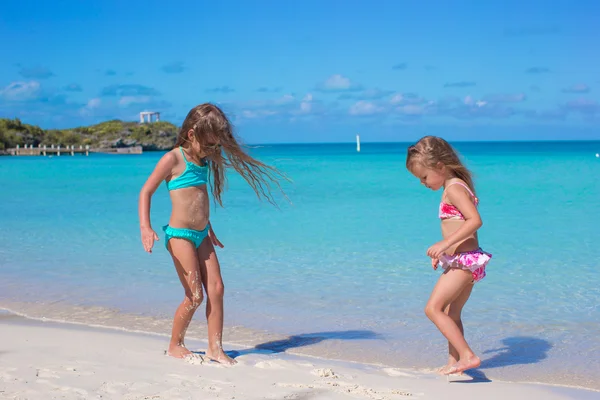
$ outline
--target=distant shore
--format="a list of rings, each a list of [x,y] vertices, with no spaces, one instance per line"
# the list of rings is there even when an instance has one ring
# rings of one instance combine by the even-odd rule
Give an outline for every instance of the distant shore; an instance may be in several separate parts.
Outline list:
[[[10,149],[19,149],[31,148],[36,149],[44,146],[48,148],[60,146],[65,149],[72,146],[76,148],[87,147],[105,152],[129,152],[121,149],[139,148],[143,151],[162,151],[171,149],[175,143],[179,128],[172,124],[164,121],[148,123],[128,122],[117,120],[108,121],[94,125],[61,130],[45,130],[37,126],[26,124],[17,119],[0,119],[0,154],[11,154]]]
[[[64,155],[66,156],[83,155],[87,156],[91,153],[116,154],[126,155],[137,154],[143,154],[143,150],[142,146],[135,146],[111,148],[92,148],[88,145],[84,146],[81,145],[77,146],[72,145],[64,147],[52,145],[50,146],[40,144],[36,147],[30,146],[12,148],[4,151],[1,155],[24,157],[39,156],[59,156]]]

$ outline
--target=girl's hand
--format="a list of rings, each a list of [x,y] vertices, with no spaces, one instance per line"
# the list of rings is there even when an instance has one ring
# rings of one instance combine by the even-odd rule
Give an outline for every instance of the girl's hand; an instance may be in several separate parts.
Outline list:
[[[154,244],[154,242],[159,240],[159,238],[155,231],[151,228],[149,227],[145,227],[147,228],[141,228],[141,238],[143,246],[145,251],[149,253],[152,253],[152,248]]]
[[[437,270],[439,262],[439,259],[435,258],[432,258],[431,260],[432,266],[434,270]]]
[[[223,248],[224,246],[218,239],[215,234],[211,226],[209,229],[209,238],[210,238],[213,245],[218,247]]]
[[[444,253],[444,252],[449,246],[445,241],[441,241],[431,246],[427,251],[427,255],[433,259],[439,260],[439,259]]]

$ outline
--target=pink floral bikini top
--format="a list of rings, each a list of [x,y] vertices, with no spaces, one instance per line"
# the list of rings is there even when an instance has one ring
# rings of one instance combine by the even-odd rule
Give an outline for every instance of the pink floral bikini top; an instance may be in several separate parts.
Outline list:
[[[453,205],[446,203],[442,201],[439,207],[439,217],[441,220],[450,219],[458,219],[463,220],[465,219],[461,212]],[[478,205],[479,200],[474,194],[468,186],[461,182],[454,182],[447,185],[446,190],[450,185],[458,184],[464,187],[470,194],[473,197],[475,205]]]

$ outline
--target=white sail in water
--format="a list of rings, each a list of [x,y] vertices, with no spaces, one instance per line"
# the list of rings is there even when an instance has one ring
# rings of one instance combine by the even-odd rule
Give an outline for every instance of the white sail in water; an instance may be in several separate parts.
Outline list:
[[[360,152],[360,137],[357,133],[356,137],[357,145],[357,152]]]

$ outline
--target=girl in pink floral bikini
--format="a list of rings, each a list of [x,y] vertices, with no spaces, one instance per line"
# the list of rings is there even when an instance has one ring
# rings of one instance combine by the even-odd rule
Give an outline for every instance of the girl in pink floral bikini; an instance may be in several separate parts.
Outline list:
[[[440,373],[446,375],[459,373],[480,366],[480,360],[471,349],[465,340],[461,314],[462,309],[469,298],[474,284],[485,277],[485,268],[492,255],[483,251],[479,246],[477,231],[483,224],[477,209],[478,200],[476,196],[470,171],[463,165],[454,149],[442,138],[427,136],[408,148],[406,164],[407,169],[426,187],[435,191],[444,188],[439,209],[443,239],[429,248],[426,253],[430,257],[434,271],[440,265],[444,270],[433,290],[424,311],[428,317],[448,340],[449,356],[447,364],[439,369]]]

